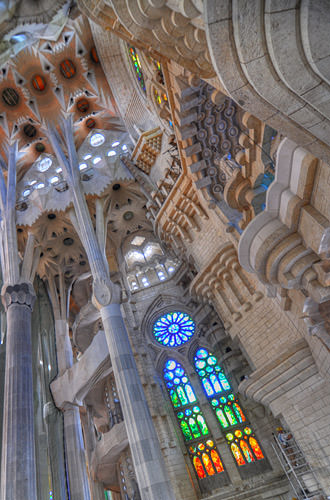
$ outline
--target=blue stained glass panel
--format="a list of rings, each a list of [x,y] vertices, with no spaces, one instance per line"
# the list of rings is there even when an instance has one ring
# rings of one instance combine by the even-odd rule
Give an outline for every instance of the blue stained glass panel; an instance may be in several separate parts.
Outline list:
[[[180,346],[191,339],[195,332],[195,323],[189,314],[181,312],[170,312],[172,313],[167,313],[159,318],[154,324],[153,331],[154,336],[157,341],[167,347],[176,347]]]

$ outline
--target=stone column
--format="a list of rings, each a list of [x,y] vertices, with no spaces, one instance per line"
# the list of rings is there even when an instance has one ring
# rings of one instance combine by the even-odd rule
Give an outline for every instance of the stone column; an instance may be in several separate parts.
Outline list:
[[[174,500],[175,497],[168,478],[157,435],[153,423],[138,372],[119,304],[113,303],[100,309],[118,391],[121,404],[136,475],[142,500]]]
[[[86,466],[86,462],[83,438],[82,434],[79,410],[77,406],[67,403],[63,409],[64,415],[64,427],[65,445],[70,488],[70,500],[90,500],[90,494]]]
[[[66,461],[68,472],[70,496],[70,500],[90,500],[90,494],[86,464],[79,408],[69,403],[67,403],[63,409],[64,419],[64,432],[66,456]],[[50,293],[55,320],[55,327],[56,345],[58,364],[58,372],[60,376],[73,365],[73,358],[67,318],[68,313],[67,308],[67,291],[65,286],[63,273],[59,272],[59,279],[60,301],[53,276],[48,280]]]
[[[117,285],[111,282],[108,264],[105,257],[104,246],[104,215],[102,210],[96,210],[96,234],[94,229],[80,180],[79,163],[74,141],[72,118],[63,121],[63,132],[66,143],[68,155],[64,154],[56,133],[50,125],[48,132],[48,136],[70,187],[74,209],[70,214],[72,222],[85,248],[93,278],[93,302],[99,309],[101,314],[119,395],[121,401],[125,425],[142,500],[174,500],[175,496],[171,487],[157,437],[139,376],[120,308],[120,292]]]
[[[16,500],[24,498],[33,500],[37,498],[34,432],[34,414],[33,391],[32,358],[31,327],[31,315],[35,297],[33,286],[29,283],[23,283],[3,288],[3,299],[7,312],[6,368],[5,379],[2,454],[1,483],[1,500]]]
[[[53,496],[55,500],[67,500],[66,476],[63,449],[63,427],[62,418],[60,422],[59,419],[62,416],[51,400],[44,405],[43,414],[47,429],[47,435],[49,459],[52,477],[52,486]]]
[[[81,420],[82,426],[84,433],[85,443],[85,447],[87,456],[89,472],[89,481],[91,496],[91,500],[104,500],[105,498],[104,487],[98,480],[94,480],[92,468],[92,454],[95,448],[95,434],[92,428],[92,418],[88,406],[86,413],[81,415]]]

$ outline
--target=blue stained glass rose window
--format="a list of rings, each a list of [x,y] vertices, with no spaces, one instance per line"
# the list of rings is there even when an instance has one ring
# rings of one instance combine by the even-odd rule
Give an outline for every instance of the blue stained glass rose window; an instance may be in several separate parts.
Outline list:
[[[160,317],[154,324],[153,329],[153,333],[157,341],[167,347],[176,347],[180,346],[189,340],[194,335],[195,329],[195,323],[189,314],[181,312],[170,312]]]

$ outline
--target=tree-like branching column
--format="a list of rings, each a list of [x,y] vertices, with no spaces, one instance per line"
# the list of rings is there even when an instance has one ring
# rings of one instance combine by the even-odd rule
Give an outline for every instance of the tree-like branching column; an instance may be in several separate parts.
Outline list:
[[[166,471],[159,443],[136,366],[129,339],[120,308],[120,288],[110,280],[109,268],[106,259],[103,245],[105,240],[102,236],[104,231],[104,212],[96,209],[96,234],[95,232],[80,181],[79,164],[74,142],[72,122],[71,117],[63,121],[63,128],[65,144],[61,143],[61,139],[54,129],[48,127],[48,136],[62,169],[71,191],[74,210],[71,214],[71,219],[79,236],[87,254],[93,278],[93,301],[96,307],[100,310],[116,383],[122,406],[125,424],[142,500],[174,500],[174,495]],[[68,157],[63,153],[63,144],[68,153]]]

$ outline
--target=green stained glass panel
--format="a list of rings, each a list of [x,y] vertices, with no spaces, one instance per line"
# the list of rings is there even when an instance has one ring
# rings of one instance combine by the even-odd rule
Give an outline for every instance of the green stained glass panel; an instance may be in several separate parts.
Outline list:
[[[216,410],[216,414],[218,419],[220,423],[223,428],[227,428],[229,425],[225,416],[222,409],[218,408]]]
[[[188,404],[188,400],[184,391],[182,387],[180,386],[177,387],[177,392],[180,400],[183,406]]]
[[[195,438],[197,438],[201,436],[201,434],[199,430],[198,426],[194,418],[190,417],[188,422],[191,430],[194,437]]]
[[[180,424],[182,432],[184,436],[185,440],[189,440],[193,439],[193,436],[188,425],[185,421],[181,421]]]
[[[171,390],[170,393],[171,400],[173,404],[174,407],[177,408],[181,406],[181,404],[176,392],[177,391]]]
[[[237,420],[232,410],[228,405],[224,406],[224,410],[229,422],[230,422],[230,425],[235,425],[237,424]]]
[[[198,415],[197,417],[197,421],[201,430],[203,435],[208,435],[209,431],[206,423],[205,420],[202,415]]]

